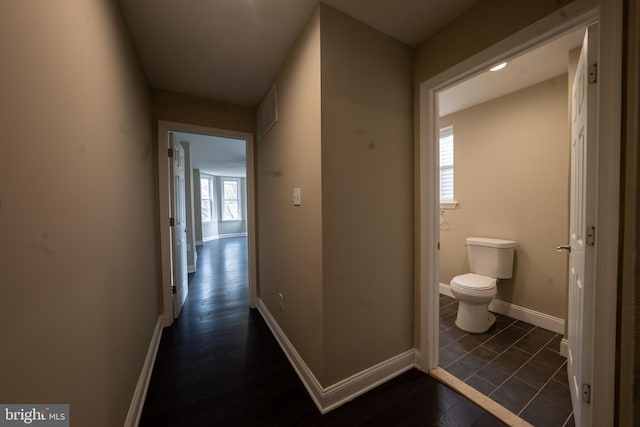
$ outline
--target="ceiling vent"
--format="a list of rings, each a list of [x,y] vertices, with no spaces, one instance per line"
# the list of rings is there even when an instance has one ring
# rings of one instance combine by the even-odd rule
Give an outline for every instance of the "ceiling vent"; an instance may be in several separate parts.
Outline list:
[[[257,141],[260,141],[264,135],[266,135],[271,128],[277,121],[277,85],[275,82],[269,90],[257,109],[256,129]]]

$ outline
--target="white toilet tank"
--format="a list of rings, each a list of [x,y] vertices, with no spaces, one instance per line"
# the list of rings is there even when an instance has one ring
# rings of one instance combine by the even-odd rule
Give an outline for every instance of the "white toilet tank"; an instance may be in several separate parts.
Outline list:
[[[470,271],[473,273],[495,278],[506,279],[512,277],[515,241],[491,238],[468,237],[466,240]]]

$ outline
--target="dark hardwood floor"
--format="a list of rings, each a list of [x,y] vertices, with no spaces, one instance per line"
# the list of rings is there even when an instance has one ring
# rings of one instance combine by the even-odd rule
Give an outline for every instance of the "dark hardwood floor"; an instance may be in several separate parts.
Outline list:
[[[227,238],[206,243],[198,252],[198,271],[190,277],[189,295],[180,317],[173,326],[164,330],[142,414],[140,426],[429,426],[505,426],[500,421],[431,377],[414,369],[403,374],[325,415],[321,415],[258,311],[248,308],[246,238]]]

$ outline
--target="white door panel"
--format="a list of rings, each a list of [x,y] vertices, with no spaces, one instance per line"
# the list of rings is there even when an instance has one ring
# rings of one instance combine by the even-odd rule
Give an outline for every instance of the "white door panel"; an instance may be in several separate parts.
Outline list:
[[[178,318],[187,296],[188,290],[187,263],[186,236],[186,209],[185,186],[185,156],[183,148],[179,142],[174,141],[173,134],[169,132],[169,147],[171,148],[173,155],[170,159],[171,168],[170,209],[171,218],[173,218],[173,226],[171,226],[171,235],[172,243],[171,248],[172,270],[172,285],[175,291],[173,295],[173,317]]]
[[[571,161],[570,204],[570,236],[568,330],[568,361],[567,366],[576,427],[591,425],[590,399],[592,338],[593,330],[594,257],[595,231],[592,227],[595,223],[596,164],[597,128],[597,81],[594,74],[598,53],[598,28],[596,24],[587,28],[572,89]]]

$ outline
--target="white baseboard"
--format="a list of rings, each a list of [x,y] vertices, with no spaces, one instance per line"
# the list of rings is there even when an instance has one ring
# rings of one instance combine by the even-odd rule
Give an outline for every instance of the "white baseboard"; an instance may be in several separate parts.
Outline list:
[[[124,425],[126,427],[137,427],[139,423],[143,408],[157,353],[161,338],[163,326],[163,317],[161,314],[158,318],[141,372],[135,389],[127,416]]]
[[[443,283],[439,283],[439,293],[445,295],[446,295],[452,298],[456,298],[455,297],[453,294],[450,289],[450,285]]]
[[[258,309],[269,327],[321,413],[326,413],[385,382],[416,366],[417,353],[415,349],[411,349],[382,362],[328,387],[324,389],[279,326],[261,299],[258,299]]]
[[[559,350],[560,354],[561,355],[566,358],[568,357],[568,340],[565,338],[564,337],[561,341]]]
[[[557,333],[564,334],[565,320],[543,313],[539,312],[500,300],[495,299],[489,304],[489,309],[493,312],[508,316],[515,319],[520,320]],[[440,283],[439,285],[440,293],[453,297],[448,284]]]
[[[208,236],[203,238],[203,242],[207,242],[220,239],[236,237],[247,237],[248,234],[246,232],[242,233],[237,233],[221,234],[212,236]]]
[[[196,270],[196,266],[194,265],[188,265],[187,268],[188,273],[194,273],[198,270]]]

